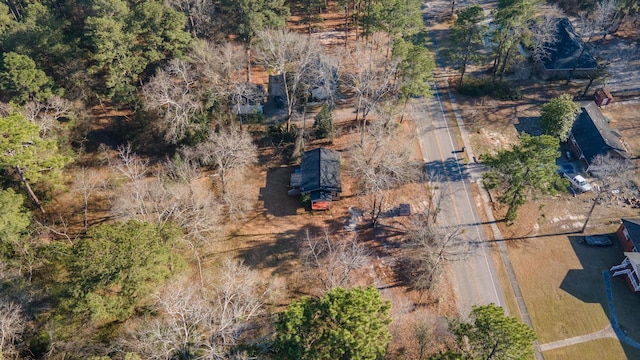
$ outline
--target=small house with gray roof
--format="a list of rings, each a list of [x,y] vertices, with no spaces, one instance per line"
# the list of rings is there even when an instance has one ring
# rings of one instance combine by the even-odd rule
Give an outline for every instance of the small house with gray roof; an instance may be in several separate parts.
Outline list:
[[[341,157],[339,152],[325,148],[317,148],[308,151],[303,154],[300,167],[291,177],[291,186],[300,191],[289,191],[290,195],[300,194],[305,195],[309,195],[312,210],[330,210],[331,202],[339,199],[342,191],[341,182]]]
[[[585,162],[587,170],[597,155],[608,155],[621,158],[628,159],[629,155],[626,150],[622,142],[620,133],[610,127],[608,122],[595,102],[591,101],[582,103],[581,112],[574,123],[568,137],[568,143],[572,153],[575,157]]]

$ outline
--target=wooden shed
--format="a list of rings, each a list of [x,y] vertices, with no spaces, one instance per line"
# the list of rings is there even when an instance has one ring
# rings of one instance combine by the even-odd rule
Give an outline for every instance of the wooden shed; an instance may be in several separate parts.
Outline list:
[[[594,100],[599,107],[605,106],[613,102],[613,98],[609,91],[603,88],[597,89],[594,95]]]

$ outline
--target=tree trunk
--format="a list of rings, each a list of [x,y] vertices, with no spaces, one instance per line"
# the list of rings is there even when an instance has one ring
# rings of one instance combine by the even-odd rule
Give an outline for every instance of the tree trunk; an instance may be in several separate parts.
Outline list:
[[[602,194],[604,191],[604,187],[603,185],[601,189],[598,193],[589,211],[586,219],[581,230],[581,233],[584,233],[587,227],[588,223],[597,204],[600,199]]]
[[[402,108],[401,117],[399,122],[402,123],[403,121],[404,116],[405,112],[406,106],[409,100],[409,98],[408,96],[405,100]]]
[[[360,109],[362,101],[362,96],[359,96],[358,101],[358,103],[356,107],[356,112],[355,121],[357,125]]]
[[[38,207],[42,214],[45,214],[45,211],[41,203],[30,186],[30,185],[24,175],[23,170],[19,167],[21,166],[16,166],[16,171],[17,171],[19,175],[21,180],[25,186],[30,196],[35,203]]]
[[[584,98],[586,95],[591,86],[595,79],[595,77],[591,77],[588,84],[587,85],[584,91],[581,96],[582,97]]]
[[[308,30],[308,34],[310,38],[311,32],[311,23],[312,13],[311,4],[311,0],[307,0],[307,14]]]
[[[347,0],[345,3],[345,49],[349,48],[348,47],[349,26],[349,4]]]
[[[610,34],[616,34],[623,23],[624,20],[627,15],[627,13],[622,13],[622,16],[616,21],[614,21],[614,24],[611,28]],[[614,18],[617,17],[616,15]]]
[[[287,131],[290,131],[291,125],[291,118],[293,111],[293,105],[291,99],[289,95],[289,90],[286,78],[286,73],[284,72],[282,73],[284,90],[287,104]]]
[[[219,166],[219,174],[221,181],[221,192],[223,196],[226,194],[226,182],[227,180],[225,174],[225,170],[223,166]]]
[[[506,68],[512,47],[510,47],[507,51],[504,58],[502,62],[502,66],[500,72],[500,81],[502,82],[504,73]]]
[[[250,83],[251,81],[251,50],[249,45],[248,44],[246,49],[247,61],[246,68],[247,82]]]
[[[498,70],[501,64],[503,48],[505,40],[504,38],[500,40],[496,53],[496,58],[495,56],[494,61],[492,69],[492,83],[495,83],[496,78]]]
[[[88,231],[88,197],[86,193],[84,196],[84,201],[83,218],[84,232]]]
[[[577,59],[574,64],[574,65],[572,69],[569,73],[565,85],[569,85],[570,81],[572,80],[574,71],[576,70],[579,63],[585,51],[586,47],[584,45]]]
[[[354,2],[354,12],[355,20],[354,18],[355,26],[355,36],[357,42],[359,39],[359,34],[358,30],[359,24],[359,7],[358,3]]]

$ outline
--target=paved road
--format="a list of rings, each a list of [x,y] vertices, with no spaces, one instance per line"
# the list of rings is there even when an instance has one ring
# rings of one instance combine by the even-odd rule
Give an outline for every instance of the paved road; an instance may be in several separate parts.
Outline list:
[[[501,306],[505,306],[504,295],[497,279],[495,268],[481,227],[470,185],[476,178],[473,174],[475,163],[466,167],[463,161],[462,146],[458,145],[452,128],[447,119],[437,88],[433,85],[435,91],[433,98],[422,101],[414,108],[419,138],[428,174],[438,174],[438,179],[434,179],[434,184],[445,190],[447,198],[443,202],[443,208],[438,218],[440,225],[453,227],[460,226],[464,229],[461,242],[451,249],[449,256],[454,272],[459,311],[462,316],[467,317],[472,306],[493,303]]]

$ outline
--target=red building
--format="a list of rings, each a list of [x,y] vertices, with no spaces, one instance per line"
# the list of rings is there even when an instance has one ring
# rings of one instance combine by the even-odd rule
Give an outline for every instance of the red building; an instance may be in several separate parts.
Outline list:
[[[616,234],[623,248],[624,252],[637,252],[640,247],[640,218],[622,218],[620,226],[616,232]]]
[[[640,249],[640,218],[621,218],[622,222],[616,233],[617,236],[624,250],[625,258],[621,264],[614,266],[610,269],[612,276],[624,276],[630,289],[634,292],[640,292],[640,252],[637,251]]]

